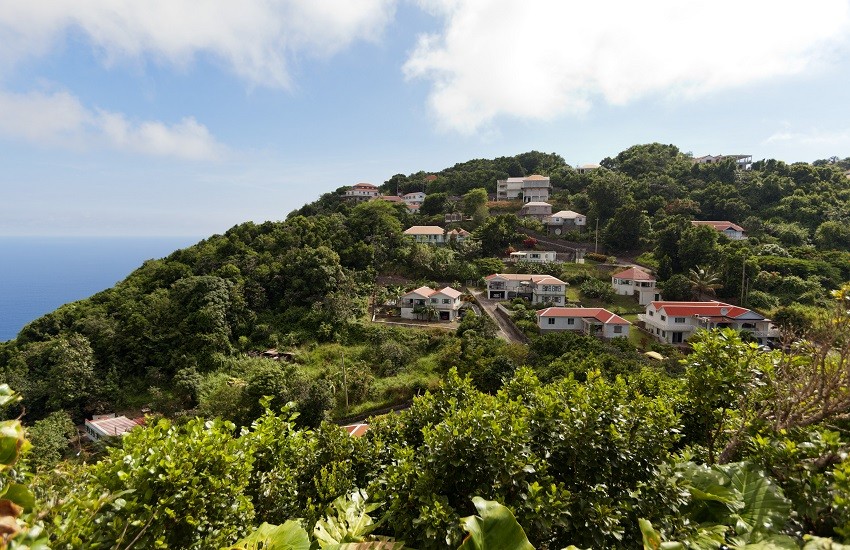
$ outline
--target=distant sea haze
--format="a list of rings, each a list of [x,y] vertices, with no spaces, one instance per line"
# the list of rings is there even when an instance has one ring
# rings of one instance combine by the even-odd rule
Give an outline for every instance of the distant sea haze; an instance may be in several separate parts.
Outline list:
[[[165,257],[176,250],[199,242],[199,237],[179,237],[0,237],[0,341],[12,340],[26,324],[66,303],[79,300],[111,287],[125,278],[146,260]]]

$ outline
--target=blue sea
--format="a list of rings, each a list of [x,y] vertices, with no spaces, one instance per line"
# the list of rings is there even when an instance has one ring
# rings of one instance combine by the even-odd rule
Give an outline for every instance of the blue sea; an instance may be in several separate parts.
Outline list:
[[[198,242],[200,237],[0,237],[0,341],[10,340],[28,323],[66,303],[82,299],[115,285],[148,259],[161,258],[180,248],[184,248]]]

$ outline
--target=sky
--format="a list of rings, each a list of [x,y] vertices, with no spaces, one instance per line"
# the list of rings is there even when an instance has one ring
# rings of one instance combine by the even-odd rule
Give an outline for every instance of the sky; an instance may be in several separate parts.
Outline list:
[[[438,170],[475,158],[492,158],[535,150],[560,154],[570,164],[596,163],[638,143],[669,142],[692,154],[747,154],[791,162],[850,156],[850,0],[777,1],[627,0],[375,0],[0,0],[0,235],[81,236],[207,236],[246,221],[278,220],[324,193],[362,181],[380,184],[395,174]]]

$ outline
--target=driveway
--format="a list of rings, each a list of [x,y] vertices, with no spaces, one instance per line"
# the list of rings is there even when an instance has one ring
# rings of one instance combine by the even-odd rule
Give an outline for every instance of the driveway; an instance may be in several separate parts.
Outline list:
[[[491,319],[495,321],[499,329],[497,333],[498,337],[511,343],[522,344],[527,343],[518,334],[515,326],[504,319],[496,313],[496,306],[499,301],[488,299],[485,291],[467,288],[467,291],[474,296],[484,311]]]

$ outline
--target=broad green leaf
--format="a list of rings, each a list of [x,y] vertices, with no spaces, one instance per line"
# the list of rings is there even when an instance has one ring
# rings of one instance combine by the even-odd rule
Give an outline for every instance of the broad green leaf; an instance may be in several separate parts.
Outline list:
[[[290,520],[281,525],[275,525],[264,523],[256,530],[248,536],[242,539],[229,548],[229,550],[310,550],[310,541],[307,533],[297,521]]]
[[[788,519],[791,507],[789,502],[782,493],[781,489],[772,482],[765,474],[750,463],[740,463],[732,470],[731,483],[734,488],[741,492],[745,506],[739,515],[741,520],[749,527],[749,531],[755,533],[767,533],[780,531]]]
[[[479,514],[478,516],[469,516],[461,520],[468,534],[458,550],[534,550],[521,527],[509,509],[495,501],[487,501],[480,497],[473,497],[473,502]]]
[[[35,504],[35,500],[31,491],[24,485],[16,483],[13,483],[8,485],[0,496],[1,498],[7,499],[24,509],[24,511],[30,511]]]
[[[829,538],[818,537],[810,535],[804,535],[805,543],[801,550],[850,550],[850,545],[846,545],[835,542]]]

